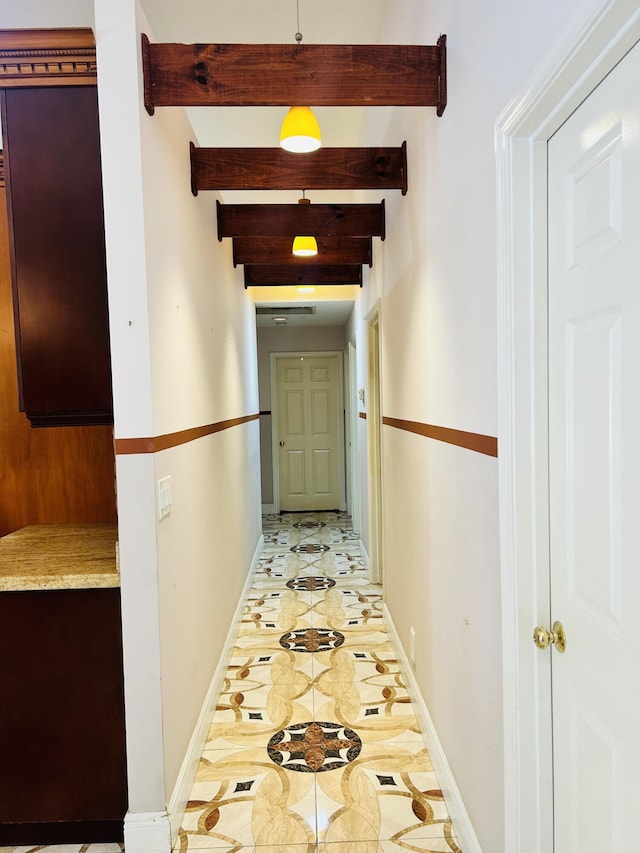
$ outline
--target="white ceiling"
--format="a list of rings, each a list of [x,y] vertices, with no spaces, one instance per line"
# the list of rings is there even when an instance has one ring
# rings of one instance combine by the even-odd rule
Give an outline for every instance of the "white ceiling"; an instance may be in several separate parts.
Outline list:
[[[294,43],[297,29],[296,0],[180,0],[140,0],[149,22],[151,41],[195,43]],[[298,0],[303,43],[376,43],[379,39],[380,23],[384,7],[393,0]],[[280,126],[287,108],[269,107],[216,108],[188,108],[197,144],[204,147],[270,147],[278,144]],[[347,147],[365,144],[361,139],[363,108],[326,107],[315,109],[322,131],[324,145],[332,147]],[[315,304],[318,310],[313,316],[289,318],[287,325],[343,325],[353,306],[353,299],[335,298],[320,287],[318,295],[325,301],[306,300],[304,304]],[[240,192],[221,192],[222,200],[229,203],[294,203],[301,193],[292,191],[276,191]],[[345,203],[353,200],[351,192],[315,191],[311,201]],[[291,295],[283,288],[279,304],[294,304],[300,297]],[[256,292],[254,298],[257,304],[277,305],[273,298],[261,299],[262,293]],[[380,202],[380,193],[366,193],[362,200]],[[272,319],[257,317],[258,326],[274,326]],[[369,145],[381,144],[379,140],[370,140]]]
[[[316,314],[310,315],[293,315],[279,311],[273,316],[287,316],[286,327],[322,326],[343,326],[348,318],[353,306],[353,301],[330,301],[318,302],[306,301],[304,302],[291,302],[269,303],[265,307],[273,309],[280,307],[290,308],[294,306],[313,306]],[[274,327],[278,325],[271,316],[257,315],[256,320],[257,327]]]
[[[152,31],[152,40],[191,43],[294,43],[297,27],[296,0],[180,0],[141,0]],[[385,0],[298,0],[303,43],[377,43]],[[287,110],[281,107],[220,108],[189,108],[188,112],[199,144],[204,147],[244,146],[253,147],[278,145],[280,125]],[[315,109],[322,131],[324,144],[333,147],[358,145],[363,112],[361,108],[325,107]]]

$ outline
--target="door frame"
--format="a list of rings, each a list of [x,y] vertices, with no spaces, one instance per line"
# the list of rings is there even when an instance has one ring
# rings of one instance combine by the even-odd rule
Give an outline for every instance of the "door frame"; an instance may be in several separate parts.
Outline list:
[[[502,602],[505,849],[547,853],[553,849],[551,698],[550,656],[538,653],[531,637],[534,625],[550,623],[549,578],[547,434],[548,423],[547,346],[547,143],[552,135],[640,38],[640,9],[636,0],[603,0],[585,21],[579,21],[552,46],[523,90],[504,110],[495,126],[498,210],[498,290],[499,498]]]
[[[360,476],[360,461],[358,433],[358,423],[357,352],[355,341],[348,341],[346,350],[347,364],[346,376],[347,424],[349,447],[349,451],[346,455],[347,463],[348,503],[347,508],[351,516],[353,531],[359,535],[361,531],[361,499]]]
[[[340,510],[345,511],[345,456],[343,418],[344,408],[344,378],[343,353],[339,351],[293,351],[291,352],[270,352],[270,376],[272,435],[273,499],[274,513],[280,513],[279,475],[278,412],[277,377],[277,362],[278,358],[336,356],[338,361],[337,370],[339,419],[338,424],[339,459],[340,469],[339,475],[340,489]]]
[[[380,301],[374,307],[366,316],[367,376],[367,444],[368,489],[369,555],[370,582],[377,584],[384,584],[384,549],[382,447],[382,376],[380,355],[381,351],[381,320]],[[372,357],[375,349],[375,359]]]

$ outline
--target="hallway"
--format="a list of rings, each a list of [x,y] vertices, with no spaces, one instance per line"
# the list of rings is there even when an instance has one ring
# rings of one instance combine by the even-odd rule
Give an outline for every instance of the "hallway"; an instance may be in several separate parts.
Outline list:
[[[174,853],[199,850],[269,853],[385,853],[408,850],[424,853],[461,853],[403,679],[396,650],[386,627],[380,586],[370,584],[349,516],[340,512],[274,514],[263,518],[264,544],[239,626],[222,691],[215,711]],[[0,853],[116,853],[122,849],[118,844],[0,847]]]
[[[349,517],[342,513],[288,513],[264,517],[264,546],[235,641],[235,646],[175,850],[257,850],[276,853],[367,853],[375,851],[460,851],[401,675],[397,655],[385,627],[380,588],[369,583]]]
[[[272,514],[263,518],[264,545],[235,640],[224,683],[174,852],[201,851],[276,853],[388,853],[410,850],[425,853],[461,853],[405,686],[397,653],[386,627],[380,586],[370,584],[350,518],[342,512]],[[0,853],[113,853],[123,848],[115,844],[0,847]]]

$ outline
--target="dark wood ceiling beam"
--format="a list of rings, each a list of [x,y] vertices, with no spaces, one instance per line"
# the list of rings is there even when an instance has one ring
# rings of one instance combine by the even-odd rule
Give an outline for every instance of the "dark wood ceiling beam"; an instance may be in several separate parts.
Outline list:
[[[191,144],[191,183],[194,196],[201,190],[273,190],[294,189],[316,190],[401,189],[403,196],[407,191],[407,165],[406,142],[400,147],[345,148],[323,148],[303,156],[277,148],[201,148]]]
[[[145,108],[152,115],[156,106],[287,106],[303,104],[311,106],[435,106],[440,116],[446,107],[446,36],[441,36],[436,46],[413,45],[201,44],[150,43],[146,35],[142,33],[142,47]]]
[[[298,258],[292,254],[292,237],[234,237],[233,242],[233,256],[234,266],[240,264],[279,265],[286,264],[341,265],[348,264],[365,264],[372,265],[372,238],[318,238],[318,255],[311,258]]]
[[[245,265],[244,270],[245,288],[252,286],[338,285],[357,285],[362,287],[362,267],[358,265],[347,265],[323,266],[310,263],[305,265],[292,264],[276,265]]]
[[[289,204],[222,204],[217,200],[218,240],[228,237],[294,237],[298,235],[312,235],[317,238],[332,237],[385,237],[385,211],[384,200],[378,204],[311,204],[307,205]]]

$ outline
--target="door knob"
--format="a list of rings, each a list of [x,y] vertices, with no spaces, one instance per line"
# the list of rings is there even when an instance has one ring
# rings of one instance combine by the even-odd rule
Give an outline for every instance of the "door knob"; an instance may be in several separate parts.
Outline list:
[[[282,448],[283,447],[285,446],[285,442],[284,441],[280,441],[279,444]]]
[[[554,621],[551,632],[543,626],[535,626],[533,633],[534,644],[541,649],[546,649],[550,644],[554,644],[559,652],[563,654],[566,649],[566,635],[562,623],[558,621]]]

